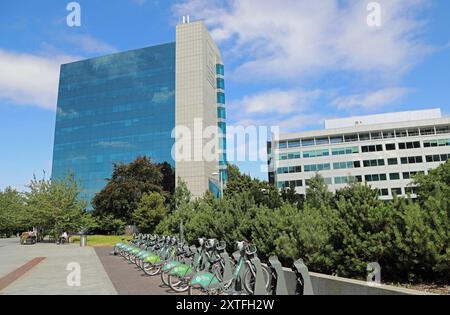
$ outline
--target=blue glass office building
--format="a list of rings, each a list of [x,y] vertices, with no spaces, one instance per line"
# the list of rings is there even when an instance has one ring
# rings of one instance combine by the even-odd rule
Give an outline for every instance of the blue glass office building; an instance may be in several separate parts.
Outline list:
[[[105,186],[105,179],[111,176],[113,162],[129,163],[139,156],[150,156],[154,162],[168,162],[175,167],[171,152],[175,140],[170,136],[175,125],[175,42],[163,45],[135,50],[63,65],[61,69],[56,123],[52,177],[57,178],[65,178],[70,171],[74,174],[83,191],[83,197],[88,201]]]
[[[176,42],[99,57],[63,65],[61,67],[55,134],[52,178],[64,178],[71,172],[82,189],[82,197],[89,202],[105,185],[112,173],[113,163],[130,163],[140,156],[149,156],[155,163],[169,162],[175,170],[176,176],[182,179],[195,197],[201,196],[208,190],[217,193],[226,181],[226,126],[224,69],[219,50],[201,21],[177,26]],[[187,161],[178,158],[174,144],[193,145],[188,141],[172,138],[175,126],[193,126],[193,121],[202,119],[204,126],[217,126],[220,137],[217,161]],[[203,145],[210,140],[203,139]]]

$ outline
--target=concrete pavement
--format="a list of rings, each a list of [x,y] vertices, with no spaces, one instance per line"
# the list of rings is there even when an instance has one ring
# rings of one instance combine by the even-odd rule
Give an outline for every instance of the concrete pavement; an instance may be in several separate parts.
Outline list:
[[[33,259],[37,257],[45,257],[45,259],[28,271],[18,279],[4,289],[0,291],[0,294],[13,295],[31,294],[34,295],[115,295],[117,292],[104,269],[102,264],[93,248],[89,247],[82,248],[76,245],[37,244],[38,245],[21,246],[18,239],[0,239],[0,278],[4,277]],[[72,266],[80,266],[80,286],[76,286],[77,276],[72,272],[76,269],[67,270],[70,263]],[[67,281],[69,275],[75,275],[75,277],[69,277],[69,285]]]
[[[113,248],[107,247],[100,247],[95,249],[105,269],[117,291],[119,295],[166,295],[170,294],[173,295],[177,294],[169,288],[163,286],[159,274],[158,276],[150,277],[140,270],[134,265],[130,264],[120,257],[109,255]],[[186,294],[179,294],[180,295],[185,295]]]

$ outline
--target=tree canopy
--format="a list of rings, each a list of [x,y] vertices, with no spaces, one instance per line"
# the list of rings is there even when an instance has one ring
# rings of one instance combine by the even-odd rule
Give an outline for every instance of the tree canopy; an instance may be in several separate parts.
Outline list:
[[[142,198],[145,193],[149,193],[156,192],[169,199],[174,189],[174,173],[172,168],[169,163],[157,164],[153,163],[148,157],[140,157],[129,164],[120,163],[113,166],[113,173],[107,184],[93,199],[92,204],[94,208],[94,215],[99,217],[109,215],[122,220],[130,224],[133,220],[132,216]]]

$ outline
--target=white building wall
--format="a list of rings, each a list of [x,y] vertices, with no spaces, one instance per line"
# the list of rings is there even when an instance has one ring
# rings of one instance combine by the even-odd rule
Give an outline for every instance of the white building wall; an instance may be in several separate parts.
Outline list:
[[[189,147],[192,154],[192,161],[180,161],[180,150],[175,150],[176,170],[176,176],[184,180],[194,197],[201,197],[209,188],[209,180],[214,177],[213,173],[218,172],[218,151],[215,161],[206,161],[203,155],[204,146],[212,139],[203,139],[203,132],[207,126],[214,126],[218,131],[217,122],[216,64],[221,63],[221,57],[220,52],[203,23],[200,21],[178,25],[176,31],[176,126],[189,128],[192,138],[176,139],[176,148]],[[217,143],[216,147],[218,148],[218,139],[216,135]],[[193,128],[197,121],[197,128]]]

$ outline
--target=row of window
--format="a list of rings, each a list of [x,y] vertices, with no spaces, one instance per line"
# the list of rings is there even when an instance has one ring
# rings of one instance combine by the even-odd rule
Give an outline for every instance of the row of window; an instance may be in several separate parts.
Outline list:
[[[424,146],[425,148],[434,147],[450,146],[450,139],[441,139],[443,140],[438,140],[424,141]]]
[[[445,162],[449,160],[450,160],[450,154],[442,154],[440,155],[432,155],[426,156],[426,161],[429,162]]]
[[[332,170],[331,166],[335,170],[361,168],[361,161],[346,161],[344,162],[328,163],[318,164],[304,165],[304,172],[312,172]],[[401,157],[399,162],[403,165],[414,164],[419,164],[424,162],[423,157],[421,156],[412,156],[410,157]],[[426,156],[426,162],[445,162],[450,159],[450,154],[443,154],[441,155],[434,155]],[[384,159],[376,159],[372,160],[364,160],[362,165],[365,167],[374,167],[385,166],[386,164]],[[280,167],[277,172],[278,174],[297,173],[303,172],[301,166],[296,166],[294,167]],[[398,158],[390,158],[387,160],[389,166],[398,165]]]
[[[342,177],[334,177],[334,181],[336,185],[343,184],[348,184],[358,182],[362,182],[362,176],[344,176]],[[280,189],[284,189],[289,188],[294,189],[297,187],[303,187],[303,180],[294,180],[292,181],[282,181],[277,183],[277,187]],[[405,187],[405,194],[417,194],[417,187]],[[392,195],[402,195],[403,193],[402,188],[392,188],[391,191]],[[380,188],[379,191],[380,196],[388,196],[390,191],[386,188]],[[332,183],[332,178],[326,178],[325,183],[331,185]],[[309,185],[310,180],[306,180],[305,183],[306,186],[310,186]]]
[[[429,127],[394,130],[379,131],[332,136],[326,137],[319,137],[307,139],[299,139],[279,142],[279,148],[291,148],[303,146],[303,147],[314,146],[343,143],[351,142],[364,141],[387,139],[422,136],[445,134],[450,133],[450,125],[445,125],[443,126]]]
[[[302,170],[301,166],[296,166],[292,167],[284,167],[278,168],[277,173],[280,174],[289,174],[298,173],[302,172]]]
[[[359,147],[352,147],[348,148],[340,148],[332,149],[332,154],[333,156],[344,155],[359,153]],[[325,150],[320,150],[308,151],[303,153],[303,158],[325,157],[330,155],[330,153],[328,149],[323,149]],[[278,160],[283,160],[300,159],[302,156],[301,152],[294,152],[290,153],[283,153],[278,155]]]
[[[405,194],[417,194],[417,187],[405,187]],[[392,188],[391,191],[392,196],[396,195],[398,196],[403,194],[403,189],[401,188]],[[379,189],[379,195],[382,196],[389,196],[389,189],[385,188],[381,189]]]
[[[346,148],[338,148],[332,149],[332,156],[345,155],[356,154],[360,152],[358,147],[348,147]],[[307,151],[303,153],[303,158],[325,157],[330,155],[329,149],[324,149],[320,150]],[[441,146],[450,146],[450,139],[446,140],[441,140],[425,141],[424,146],[425,148]],[[421,144],[418,140],[413,142],[406,142],[398,144],[399,150],[416,149],[421,148]],[[369,145],[361,147],[361,152],[364,153],[379,152],[383,151],[383,145]],[[279,155],[279,160],[283,160],[296,159],[301,158],[301,152],[296,152],[294,153],[284,153]],[[385,144],[386,151],[392,151],[398,149],[395,143]],[[300,146],[299,142],[297,146]]]

